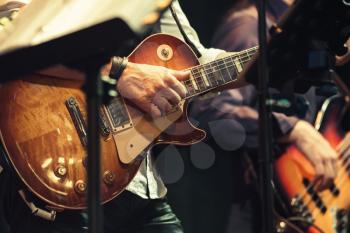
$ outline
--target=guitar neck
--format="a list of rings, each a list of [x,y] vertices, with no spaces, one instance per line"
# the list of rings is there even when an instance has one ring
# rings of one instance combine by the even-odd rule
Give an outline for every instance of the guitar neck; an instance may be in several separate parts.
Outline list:
[[[223,58],[215,60],[215,61],[193,67],[190,70],[190,78],[182,82],[187,89],[187,93],[186,98],[190,98],[200,94],[203,94],[220,86],[225,85],[236,80],[240,72],[242,72],[245,65],[253,56],[258,50],[258,46],[256,46]]]

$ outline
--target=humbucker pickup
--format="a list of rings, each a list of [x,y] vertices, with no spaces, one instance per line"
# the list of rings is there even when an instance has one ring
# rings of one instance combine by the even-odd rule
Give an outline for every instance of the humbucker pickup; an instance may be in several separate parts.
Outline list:
[[[105,106],[106,112],[109,119],[111,123],[113,133],[118,132],[119,132],[132,127],[133,125],[128,111],[127,110],[125,103],[123,99],[119,94],[117,97],[113,98],[109,104]]]
[[[82,144],[85,148],[87,145],[87,125],[84,116],[81,111],[77,100],[73,97],[69,97],[66,101],[66,106],[69,112],[74,125],[77,131]],[[100,132],[102,136],[107,137],[111,132],[111,128],[109,125],[107,117],[104,111],[102,109],[99,113],[99,122]]]

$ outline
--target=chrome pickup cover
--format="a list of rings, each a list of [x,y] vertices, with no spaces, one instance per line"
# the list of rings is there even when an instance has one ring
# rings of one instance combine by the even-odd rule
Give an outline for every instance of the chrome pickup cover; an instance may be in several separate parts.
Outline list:
[[[112,130],[114,133],[122,131],[132,127],[133,125],[130,116],[128,112],[124,101],[122,97],[120,96],[116,96],[118,97],[113,98],[109,104],[105,106],[106,114],[111,122]]]

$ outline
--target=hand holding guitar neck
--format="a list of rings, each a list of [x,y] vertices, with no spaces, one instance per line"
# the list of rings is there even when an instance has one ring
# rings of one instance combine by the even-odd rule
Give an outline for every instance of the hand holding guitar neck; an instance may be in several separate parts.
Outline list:
[[[159,66],[143,64],[138,64],[129,62],[121,77],[119,79],[117,87],[121,95],[125,98],[129,99],[144,111],[154,117],[159,117],[170,111],[174,105],[177,105],[186,95],[186,87],[179,81],[183,81],[189,78],[189,71],[178,71]]]

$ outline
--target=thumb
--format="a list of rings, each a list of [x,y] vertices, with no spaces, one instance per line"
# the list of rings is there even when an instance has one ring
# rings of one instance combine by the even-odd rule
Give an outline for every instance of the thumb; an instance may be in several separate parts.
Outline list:
[[[188,79],[190,75],[190,71],[188,70],[185,71],[171,70],[171,74],[176,77],[177,80],[182,81],[186,80]]]

